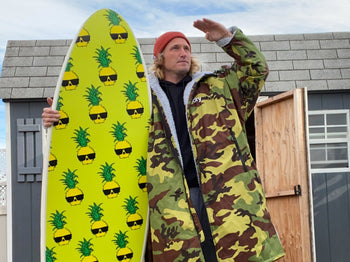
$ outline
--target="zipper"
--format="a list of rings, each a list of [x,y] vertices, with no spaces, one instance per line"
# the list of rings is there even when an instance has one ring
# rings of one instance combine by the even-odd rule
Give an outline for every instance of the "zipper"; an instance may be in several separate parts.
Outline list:
[[[233,128],[229,128],[233,142],[234,142],[238,152],[238,155],[240,159],[243,166],[245,172],[248,172],[248,169],[246,165],[240,148],[236,137],[232,129]]]

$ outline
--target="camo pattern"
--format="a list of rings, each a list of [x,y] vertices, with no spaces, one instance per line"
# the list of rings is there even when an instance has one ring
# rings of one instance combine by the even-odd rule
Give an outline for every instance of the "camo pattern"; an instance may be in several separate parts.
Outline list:
[[[274,261],[283,256],[284,252],[270,218],[260,178],[250,151],[244,126],[245,122],[251,113],[268,74],[268,69],[265,59],[255,46],[238,28],[234,37],[224,49],[235,61],[232,67],[224,67],[217,72],[199,77],[194,85],[189,83],[185,91],[188,95],[187,113],[189,130],[201,188],[206,206],[218,261]],[[166,98],[154,79],[151,83],[153,95],[153,113],[151,122],[148,152],[148,172],[150,219],[153,256],[154,261],[205,261],[200,246],[203,236],[198,218],[189,197],[189,190],[181,166],[181,159],[174,125]]]

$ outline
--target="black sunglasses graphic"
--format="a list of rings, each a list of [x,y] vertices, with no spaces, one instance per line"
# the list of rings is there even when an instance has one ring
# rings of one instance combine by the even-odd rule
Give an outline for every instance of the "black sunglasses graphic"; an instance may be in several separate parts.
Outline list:
[[[123,39],[127,39],[128,37],[128,33],[111,33],[110,35],[113,40],[119,39],[119,38]]]
[[[106,226],[101,228],[91,229],[91,231],[94,235],[95,234],[99,233],[100,231],[104,232],[104,233],[108,231],[108,226]]]
[[[143,223],[143,219],[139,219],[139,220],[127,222],[127,225],[130,227],[134,226],[135,224],[138,225],[142,225]]]
[[[53,160],[49,161],[49,166],[56,166],[57,164],[57,160]]]
[[[67,235],[59,237],[55,237],[54,240],[57,244],[58,243],[65,240],[71,240],[72,238],[72,234],[68,234],[70,235]]]
[[[136,112],[135,111],[139,114],[142,114],[144,112],[144,108],[138,108],[136,109],[128,109],[127,111],[128,115],[132,115]]]
[[[140,189],[144,189],[147,185],[147,183],[139,183],[139,187]]]
[[[130,254],[121,255],[117,256],[117,258],[120,262],[121,261],[125,259],[131,259],[133,257],[133,253],[128,253]]]
[[[132,152],[132,148],[130,147],[131,148],[119,149],[115,149],[115,153],[118,155],[120,155],[124,152],[123,151],[128,154],[130,154]]]
[[[113,193],[119,194],[118,193],[120,192],[120,188],[111,188],[113,189],[109,189],[103,190],[104,195],[109,195]]]
[[[109,77],[110,81],[114,81],[117,80],[117,76],[118,75],[115,74],[111,75],[99,76],[100,80],[100,81],[105,82],[108,80]]]
[[[71,84],[72,85],[78,85],[79,83],[79,79],[72,79],[70,80],[63,80],[62,82],[62,86],[63,86],[65,87],[69,85],[69,81]]]
[[[69,202],[70,203],[74,201],[74,199],[79,200],[83,200],[84,199],[84,195],[82,194],[74,196],[66,197],[67,202]]]
[[[145,73],[143,72],[137,72],[138,79],[139,78],[141,78],[145,76]]]
[[[76,41],[76,43],[82,42],[86,42],[90,41],[90,35],[85,35],[87,36],[78,36],[78,37]]]
[[[54,124],[52,125],[57,126],[61,121],[61,124],[68,124],[69,122],[69,118],[63,118],[59,119],[59,122],[54,122]]]
[[[91,120],[95,120],[99,118],[97,117],[100,116],[100,118],[105,119],[107,118],[107,112],[102,112],[104,113],[94,114],[89,114]]]
[[[91,159],[95,159],[96,154],[94,153],[89,153],[91,154],[82,155],[78,155],[78,157],[79,161],[83,161],[87,159],[85,158]]]

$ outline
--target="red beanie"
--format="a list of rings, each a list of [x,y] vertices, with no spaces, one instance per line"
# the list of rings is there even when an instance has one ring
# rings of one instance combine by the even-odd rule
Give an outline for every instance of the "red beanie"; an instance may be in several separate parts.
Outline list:
[[[191,48],[191,45],[189,41],[186,36],[183,33],[179,32],[172,31],[165,33],[158,37],[155,42],[154,47],[153,53],[155,58],[157,58],[159,53],[161,53],[169,42],[175,38],[183,38],[189,45]]]

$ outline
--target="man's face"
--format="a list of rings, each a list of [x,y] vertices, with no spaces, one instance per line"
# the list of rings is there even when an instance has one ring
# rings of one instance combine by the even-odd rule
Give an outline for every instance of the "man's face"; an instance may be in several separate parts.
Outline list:
[[[164,57],[163,66],[163,70],[166,79],[168,74],[185,75],[189,72],[191,64],[191,51],[189,46],[185,39],[181,38],[174,38],[168,43],[163,52]]]

